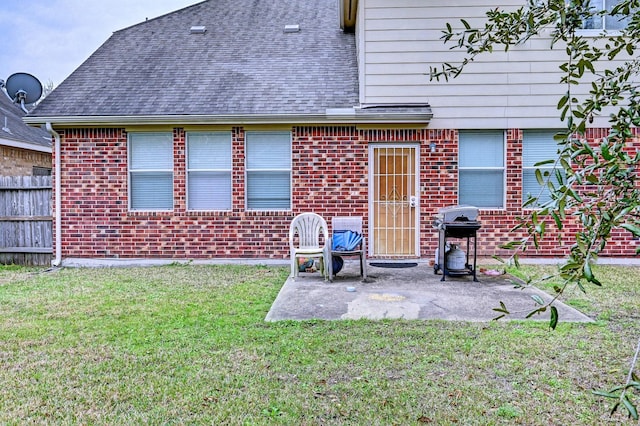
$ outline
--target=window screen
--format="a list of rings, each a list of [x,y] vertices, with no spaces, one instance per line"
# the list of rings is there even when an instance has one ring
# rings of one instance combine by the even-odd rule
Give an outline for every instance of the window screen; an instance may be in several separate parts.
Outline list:
[[[550,195],[548,187],[540,185],[535,176],[535,170],[539,168],[542,173],[549,173],[556,184],[558,182],[554,177],[554,164],[549,164],[537,167],[533,166],[537,163],[546,160],[553,160],[557,158],[558,145],[554,138],[557,131],[551,130],[524,130],[523,135],[523,204],[528,199],[529,195],[538,197],[538,201],[537,205],[541,205],[550,200]]]
[[[51,176],[52,174],[52,168],[45,167],[33,166],[32,169],[32,175],[35,176]]]
[[[291,136],[289,132],[246,132],[245,136],[246,142],[247,208],[251,210],[287,210],[291,208]]]
[[[172,133],[129,133],[129,202],[131,210],[173,210],[173,138]]]
[[[504,204],[504,159],[505,155],[504,144],[504,131],[500,130],[490,131],[459,131],[459,203],[486,208],[502,208]]]
[[[231,192],[232,185],[231,132],[196,132],[187,134],[187,164],[188,210],[230,210],[232,201]]]

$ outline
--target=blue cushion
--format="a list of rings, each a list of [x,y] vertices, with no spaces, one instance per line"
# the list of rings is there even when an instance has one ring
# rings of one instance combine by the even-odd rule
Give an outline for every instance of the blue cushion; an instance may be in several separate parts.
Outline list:
[[[332,250],[341,251],[351,251],[357,248],[361,244],[362,240],[362,235],[356,232],[349,230],[338,230],[333,232]]]

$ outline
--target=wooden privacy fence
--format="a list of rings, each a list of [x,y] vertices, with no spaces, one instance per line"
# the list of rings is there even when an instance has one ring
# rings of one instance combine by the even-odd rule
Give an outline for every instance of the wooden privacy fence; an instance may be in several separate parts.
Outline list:
[[[52,210],[51,206],[52,194],[52,181],[51,176],[18,176],[16,177],[0,177],[0,264],[41,265],[50,265],[52,258]]]

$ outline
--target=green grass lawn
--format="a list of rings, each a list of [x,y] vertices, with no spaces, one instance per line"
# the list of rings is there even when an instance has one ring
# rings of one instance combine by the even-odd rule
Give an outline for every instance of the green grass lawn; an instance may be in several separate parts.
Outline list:
[[[522,424],[531,425],[618,424],[628,420],[620,414],[609,417],[611,402],[591,395],[591,389],[606,389],[624,382],[640,331],[640,268],[601,267],[596,270],[605,288],[590,287],[587,295],[571,290],[565,301],[598,320],[592,324],[560,323],[554,332],[541,322],[510,322],[472,323],[429,321],[316,321],[265,323],[264,318],[290,270],[284,267],[218,266],[168,266],[145,268],[99,269],[63,269],[55,272],[0,266],[0,424],[88,424],[375,425]],[[525,267],[528,272],[544,275],[550,267]]]

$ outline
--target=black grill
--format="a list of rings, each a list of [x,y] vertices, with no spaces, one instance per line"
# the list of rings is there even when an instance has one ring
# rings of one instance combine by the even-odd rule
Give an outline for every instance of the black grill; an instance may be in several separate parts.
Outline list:
[[[445,281],[446,275],[473,275],[473,281],[477,281],[476,268],[477,236],[477,230],[481,228],[481,224],[477,219],[478,209],[471,206],[451,206],[439,210],[439,212],[434,221],[434,226],[438,231],[438,248],[436,252],[436,257],[434,265],[434,273],[442,272],[442,277],[441,281]],[[466,261],[463,268],[450,269],[448,266],[447,256],[452,252],[448,248],[450,245],[448,239],[461,239],[466,241]],[[473,255],[470,255],[471,248]],[[472,256],[472,263],[469,262]]]

